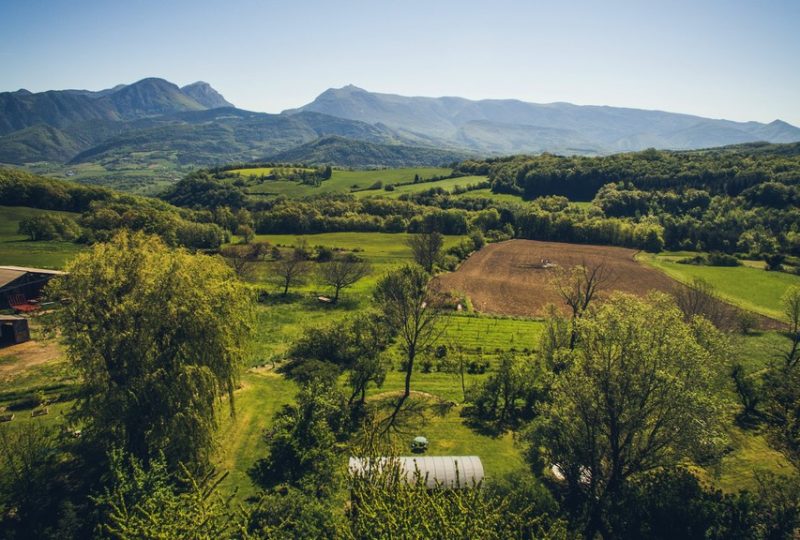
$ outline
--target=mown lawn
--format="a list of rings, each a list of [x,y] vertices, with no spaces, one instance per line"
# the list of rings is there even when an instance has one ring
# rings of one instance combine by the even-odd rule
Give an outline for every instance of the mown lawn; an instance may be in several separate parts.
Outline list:
[[[716,289],[719,295],[729,302],[742,308],[773,318],[781,320],[785,318],[781,305],[781,298],[790,286],[800,286],[800,276],[779,272],[770,272],[749,266],[729,267],[718,267],[683,264],[675,262],[688,255],[684,253],[665,252],[657,255],[643,253],[638,256],[639,260],[661,271],[680,282],[688,283],[697,278],[702,278],[712,284]]]

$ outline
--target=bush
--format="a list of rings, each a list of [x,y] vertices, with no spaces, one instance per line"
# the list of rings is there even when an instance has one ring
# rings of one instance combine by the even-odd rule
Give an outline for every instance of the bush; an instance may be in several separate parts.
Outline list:
[[[707,263],[711,266],[716,266],[731,267],[740,266],[741,262],[733,255],[727,254],[720,252],[712,252],[708,254]]]

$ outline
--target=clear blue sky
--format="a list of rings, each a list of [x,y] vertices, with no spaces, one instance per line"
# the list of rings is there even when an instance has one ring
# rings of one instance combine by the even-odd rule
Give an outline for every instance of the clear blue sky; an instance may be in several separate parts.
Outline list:
[[[0,0],[0,90],[85,88],[96,90],[154,75],[182,85],[204,79],[240,108],[271,112],[302,105],[326,89],[351,83],[373,91],[429,96],[456,95],[471,98],[515,98],[536,102],[560,101],[668,110],[719,118],[766,121],[780,118],[800,126],[800,0],[553,1],[469,0],[340,1],[200,0]]]

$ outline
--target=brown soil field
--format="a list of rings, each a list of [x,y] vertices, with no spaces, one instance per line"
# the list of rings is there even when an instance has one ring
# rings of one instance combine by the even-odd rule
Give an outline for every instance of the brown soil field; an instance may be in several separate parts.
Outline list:
[[[676,286],[675,281],[656,270],[638,263],[634,258],[636,250],[618,247],[585,245],[527,240],[511,240],[488,245],[467,259],[457,271],[439,276],[438,281],[442,288],[466,295],[471,301],[475,310],[485,313],[519,316],[543,316],[545,306],[550,303],[563,307],[563,303],[552,281],[557,268],[567,269],[583,264],[588,266],[602,263],[611,275],[606,292],[620,291],[641,296],[653,290],[668,292]],[[543,262],[547,262],[550,268],[543,268]]]

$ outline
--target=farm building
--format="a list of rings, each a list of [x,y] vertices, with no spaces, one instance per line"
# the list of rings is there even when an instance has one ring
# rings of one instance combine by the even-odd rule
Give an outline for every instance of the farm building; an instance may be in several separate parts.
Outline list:
[[[0,315],[0,347],[8,346],[29,341],[30,339],[28,320],[22,317],[6,315]]]
[[[35,310],[39,299],[46,284],[55,276],[64,274],[63,272],[52,270],[11,266],[0,266],[0,309],[14,309],[18,311],[26,312]]]
[[[396,458],[383,457],[370,459],[350,457],[348,470],[352,476],[362,475],[376,469],[381,470],[395,463],[399,472],[406,482],[413,483],[419,477],[428,489],[452,489],[477,487],[484,479],[484,471],[482,463],[478,456],[400,456]]]

